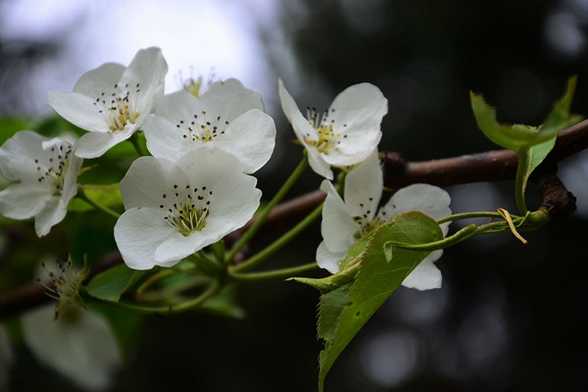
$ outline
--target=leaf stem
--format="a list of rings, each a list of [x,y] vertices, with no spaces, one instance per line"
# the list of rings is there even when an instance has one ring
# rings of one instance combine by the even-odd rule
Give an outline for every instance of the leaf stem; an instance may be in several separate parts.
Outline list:
[[[525,197],[525,193],[530,163],[530,152],[522,150],[518,152],[518,162],[516,174],[515,179],[515,201],[517,206],[521,213],[525,214],[528,210],[526,203]]]
[[[246,271],[251,269],[259,264],[279,250],[285,245],[291,241],[307,227],[315,221],[321,215],[322,209],[322,204],[314,210],[301,221],[284,234],[258,253],[248,259],[237,265],[229,268],[230,271],[235,272]]]
[[[254,282],[270,280],[278,280],[290,278],[306,272],[312,271],[317,269],[320,267],[314,262],[312,263],[304,264],[299,266],[255,273],[249,273],[229,272],[229,276],[234,279],[240,281]]]
[[[84,201],[94,207],[94,208],[106,213],[107,214],[117,219],[120,217],[120,214],[106,206],[103,205],[93,200],[89,197],[88,196],[82,188],[80,193],[76,196],[80,199]]]
[[[503,217],[497,212],[495,211],[474,211],[468,212],[458,213],[450,215],[436,221],[439,224],[441,224],[454,221],[467,219],[478,218],[499,218]]]
[[[447,237],[442,240],[426,243],[418,244],[402,243],[398,243],[391,241],[386,242],[384,245],[413,250],[433,251],[434,250],[443,249],[461,242],[477,233],[480,226],[473,224],[471,224],[464,227],[452,235]]]
[[[307,159],[306,154],[268,204],[263,208],[255,219],[254,223],[249,227],[241,237],[225,255],[227,262],[232,261],[237,253],[250,241],[265,222],[272,209],[285,197],[288,192],[301,176],[307,166]]]
[[[151,314],[167,314],[183,312],[199,306],[219,291],[221,287],[218,281],[215,280],[203,293],[196,297],[180,303],[156,306],[149,306],[126,302],[119,302],[118,304],[128,309]]]

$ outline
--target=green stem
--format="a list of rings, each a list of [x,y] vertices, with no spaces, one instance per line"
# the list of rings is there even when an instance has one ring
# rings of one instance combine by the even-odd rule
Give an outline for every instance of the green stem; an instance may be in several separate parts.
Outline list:
[[[320,268],[315,262],[293,267],[268,271],[253,273],[246,273],[230,272],[229,276],[234,279],[240,281],[256,282],[259,281],[285,279],[293,277],[306,272]]]
[[[167,314],[183,312],[199,306],[218,292],[221,287],[217,281],[214,281],[202,294],[192,299],[180,303],[156,306],[149,306],[126,302],[118,302],[119,305],[125,308],[138,311],[145,313],[158,314]]]
[[[322,204],[314,210],[301,221],[287,232],[258,253],[241,263],[231,268],[232,272],[247,271],[258,265],[276,252],[292,240],[321,215],[322,208]]]
[[[521,213],[525,213],[528,211],[525,198],[525,191],[528,178],[527,174],[529,170],[530,161],[529,163],[530,154],[523,151],[525,150],[521,150],[518,154],[518,162],[516,175],[515,180],[515,201],[517,206]]]
[[[421,244],[399,243],[391,241],[386,242],[383,246],[390,246],[407,249],[416,250],[431,251],[445,248],[457,244],[478,233],[479,225],[471,224],[464,227],[452,235],[447,237],[442,240]]]
[[[153,285],[158,282],[162,279],[168,276],[173,274],[175,271],[172,269],[163,269],[148,277],[136,290],[136,294],[140,296],[146,290]]]
[[[498,212],[494,211],[476,211],[470,212],[458,213],[447,216],[437,221],[438,224],[460,220],[475,218],[501,218],[501,216]]]
[[[306,154],[302,160],[290,175],[280,189],[265,207],[261,211],[255,219],[254,223],[249,227],[241,237],[234,245],[230,251],[226,253],[226,260],[229,262],[233,260],[238,251],[244,247],[253,237],[265,222],[272,209],[285,197],[288,192],[301,176],[307,166]]]
[[[106,213],[107,214],[117,219],[121,216],[120,215],[119,213],[95,201],[88,197],[84,190],[83,191],[83,187],[80,193],[79,193],[77,197],[82,200],[94,207],[94,208]]]

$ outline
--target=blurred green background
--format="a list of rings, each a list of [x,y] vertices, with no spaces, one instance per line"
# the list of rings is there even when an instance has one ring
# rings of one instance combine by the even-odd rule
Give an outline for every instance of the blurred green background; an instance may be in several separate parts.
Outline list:
[[[266,195],[274,193],[300,157],[300,148],[290,143],[293,135],[279,108],[276,79],[281,76],[301,106],[326,107],[337,92],[354,82],[369,81],[379,86],[390,102],[381,149],[400,152],[407,160],[424,160],[495,149],[476,128],[468,100],[468,89],[482,92],[498,109],[503,121],[539,123],[563,90],[567,76],[579,74],[579,86],[573,110],[588,115],[588,0],[520,1],[345,0],[329,1],[228,0],[224,1],[56,0],[47,3],[30,0],[0,0],[0,136],[3,141],[18,129],[41,126],[47,132],[66,130],[68,125],[54,119],[38,123],[52,113],[46,103],[48,89],[69,90],[82,73],[106,61],[128,63],[138,48],[160,45],[170,66],[166,90],[177,90],[188,77],[240,78],[247,86],[263,93],[268,112],[275,117],[280,134],[273,160],[257,176]],[[588,211],[588,152],[562,162],[559,175],[578,199],[577,214],[526,236],[531,243],[525,248],[507,234],[474,239],[447,251],[439,263],[444,275],[443,289],[426,292],[400,289],[356,337],[329,376],[328,389],[336,392],[427,391],[585,391],[588,387],[585,372],[588,352],[586,298]],[[262,283],[239,288],[239,298],[248,316],[240,321],[199,314],[148,318],[141,325],[129,323],[126,366],[113,383],[112,391],[314,391],[319,347],[315,331],[317,292],[293,283]],[[47,237],[38,241],[29,223],[1,225],[0,290],[29,280],[35,263],[47,256],[87,255],[91,263],[113,252],[112,219],[99,213],[73,213]],[[76,391],[70,382],[38,362],[24,346],[17,346],[8,391]],[[450,188],[454,211],[513,208],[512,183],[474,184]],[[132,146],[124,143],[109,153],[101,167],[84,177],[85,182],[108,183],[119,180],[133,158]],[[275,257],[274,267],[312,261],[320,236],[317,224],[292,247]],[[321,179],[309,172],[294,194],[317,188]],[[260,238],[255,246],[262,246],[269,238]],[[277,225],[270,232],[286,229]]]

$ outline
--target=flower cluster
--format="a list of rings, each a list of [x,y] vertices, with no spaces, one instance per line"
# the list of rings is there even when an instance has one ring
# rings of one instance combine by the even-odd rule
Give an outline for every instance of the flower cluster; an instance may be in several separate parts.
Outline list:
[[[212,82],[203,94],[200,79],[197,88],[182,88],[176,92],[164,95],[164,82],[167,71],[167,64],[159,48],[147,48],[139,51],[129,65],[107,63],[82,75],[71,92],[51,92],[48,103],[62,116],[86,132],[76,141],[65,138],[47,139],[31,131],[20,132],[0,147],[0,172],[10,183],[0,194],[0,213],[14,219],[34,218],[38,236],[46,235],[52,226],[64,219],[68,204],[77,192],[77,178],[84,158],[98,158],[115,145],[143,131],[150,154],[134,161],[120,185],[125,211],[114,226],[114,236],[125,263],[131,268],[142,270],[157,266],[170,267],[246,224],[259,207],[261,194],[252,175],[269,161],[275,146],[276,131],[273,119],[265,112],[261,96],[234,79]],[[420,184],[401,189],[383,206],[379,208],[383,185],[377,150],[382,135],[381,122],[387,111],[387,100],[377,87],[368,83],[355,84],[341,92],[324,112],[308,106],[304,116],[280,79],[278,89],[282,108],[299,141],[306,149],[309,164],[315,172],[326,179],[320,188],[327,193],[323,213],[322,230],[323,240],[317,251],[317,264],[333,273],[339,272],[339,263],[356,240],[370,233],[398,213],[409,210],[418,210],[436,218],[450,213],[448,193],[436,187]],[[434,252],[403,282],[406,286],[424,289],[440,286],[440,273],[433,264],[442,252]],[[334,168],[347,172],[343,200],[331,182]]]
[[[171,94],[164,93],[167,64],[159,48],[139,50],[128,66],[107,63],[82,75],[71,92],[51,92],[48,102],[58,114],[82,130],[79,140],[70,135],[48,138],[31,131],[18,132],[0,147],[0,173],[6,186],[0,191],[0,214],[13,219],[34,219],[37,236],[43,236],[65,218],[69,204],[78,192],[78,180],[84,160],[99,158],[114,146],[129,139],[137,146],[140,142],[136,133],[143,132],[149,154],[133,161],[120,184],[124,213],[108,212],[118,217],[114,227],[114,237],[123,260],[130,269],[141,270],[173,266],[212,245],[219,244],[226,236],[250,222],[260,205],[262,194],[253,175],[270,160],[275,146],[276,131],[273,119],[265,112],[261,96],[234,79],[208,83],[207,91],[203,92],[201,78]],[[383,175],[378,155],[378,145],[382,137],[381,123],[388,110],[386,98],[378,88],[368,83],[355,84],[341,92],[324,112],[308,106],[305,117],[280,80],[278,90],[282,108],[305,152],[310,167],[324,179],[320,188],[327,194],[322,211],[322,240],[316,252],[317,265],[335,275],[345,268],[341,263],[356,242],[369,236],[400,213],[417,210],[435,219],[450,215],[450,196],[440,188],[424,184],[415,184],[399,190],[382,205]],[[85,310],[79,293],[88,273],[67,263],[52,269],[45,268],[45,277],[39,281],[50,296],[57,301],[57,308],[45,307],[25,315],[22,321],[24,340],[37,357],[89,389],[103,389],[108,385],[111,373],[119,367],[121,359],[109,326],[100,315]],[[442,275],[434,264],[443,251],[431,252],[404,280],[403,286],[421,289],[440,288]],[[240,248],[236,246],[214,260],[224,267]],[[0,345],[0,388],[9,356]],[[259,215],[261,222],[271,209],[271,205]],[[82,199],[100,207],[83,192]],[[343,173],[334,185],[335,169]],[[207,259],[208,255],[200,253],[196,260]],[[440,226],[445,236],[448,223]]]

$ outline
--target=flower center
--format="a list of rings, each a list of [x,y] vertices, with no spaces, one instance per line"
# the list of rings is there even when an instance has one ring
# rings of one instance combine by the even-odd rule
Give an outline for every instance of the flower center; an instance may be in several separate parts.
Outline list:
[[[307,107],[307,119],[312,127],[316,130],[318,136],[305,135],[304,139],[305,143],[316,148],[321,154],[328,154],[334,150],[341,142],[341,138],[347,138],[347,135],[339,133],[335,129],[336,120],[329,117],[337,110],[331,107],[330,111],[326,111],[322,113],[317,112],[316,108]],[[342,125],[347,128],[347,123]]]
[[[375,214],[372,215],[372,211],[370,206],[374,200],[374,197],[368,197],[369,202],[366,206],[366,203],[359,203],[360,214],[353,217],[354,221],[359,224],[360,228],[354,235],[355,239],[359,239],[371,233],[385,223],[385,220]],[[374,217],[370,219],[370,216],[375,216]]]
[[[83,283],[89,272],[85,269],[80,269],[73,267],[71,260],[66,262],[58,263],[50,268],[44,261],[41,265],[43,271],[44,279],[37,278],[37,282],[45,289],[46,294],[57,301],[55,312],[55,318],[73,322],[79,317],[82,305],[82,301],[79,294]]]
[[[213,141],[218,136],[224,134],[226,129],[230,123],[228,120],[223,120],[222,115],[211,115],[206,110],[202,110],[200,113],[196,113],[188,120],[181,120],[176,123],[176,127],[182,132],[182,138],[187,141],[198,143],[208,143]]]
[[[114,83],[112,91],[101,91],[93,103],[97,108],[99,113],[107,116],[107,120],[110,132],[115,132],[123,130],[130,124],[135,124],[140,115],[135,109],[135,102],[136,96],[141,92],[140,83],[134,84],[134,88],[127,83],[122,84]]]
[[[191,77],[188,79],[182,82],[183,88],[188,92],[195,97],[199,97],[201,95],[201,91],[203,80],[202,76],[196,77],[198,78]]]
[[[188,184],[183,188],[176,184],[173,187],[173,192],[162,194],[162,203],[159,208],[168,212],[164,219],[168,224],[184,236],[188,236],[195,232],[203,230],[206,226],[207,219],[210,215],[211,211],[210,206],[214,192],[205,186],[197,187],[192,187]]]
[[[36,170],[39,174],[37,181],[40,183],[48,183],[52,190],[52,194],[55,196],[60,196],[63,190],[64,180],[64,175],[69,164],[69,159],[72,153],[73,146],[66,142],[63,142],[55,144],[48,149],[48,155],[45,159],[37,158],[33,160],[36,165]]]

